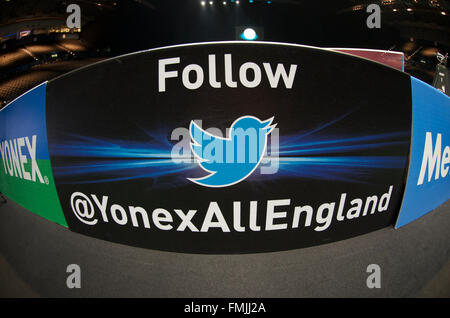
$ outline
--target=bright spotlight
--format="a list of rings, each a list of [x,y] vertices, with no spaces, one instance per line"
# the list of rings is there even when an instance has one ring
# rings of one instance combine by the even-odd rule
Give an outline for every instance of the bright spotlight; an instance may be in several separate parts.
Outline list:
[[[209,1],[209,4],[212,5],[213,5],[213,1]]]
[[[236,0],[236,4],[239,4],[240,3],[239,0]]]
[[[226,5],[226,1],[221,2],[224,4],[222,5]]]
[[[241,35],[241,39],[247,40],[251,41],[257,39],[258,37],[255,31],[251,28],[246,28]]]
[[[201,5],[204,6],[205,6],[206,2],[205,1],[201,1]]]

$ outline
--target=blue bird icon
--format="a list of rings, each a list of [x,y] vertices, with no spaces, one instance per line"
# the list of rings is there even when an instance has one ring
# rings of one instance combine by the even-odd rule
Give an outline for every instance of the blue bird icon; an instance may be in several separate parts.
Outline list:
[[[199,166],[209,174],[200,178],[189,178],[187,179],[202,186],[213,187],[224,187],[233,185],[242,181],[252,174],[259,165],[266,151],[267,143],[267,137],[275,127],[276,125],[271,125],[273,117],[263,121],[253,116],[248,115],[240,117],[234,121],[226,133],[227,137],[216,136],[204,130],[192,120],[190,124],[191,149],[195,157],[198,161]]]

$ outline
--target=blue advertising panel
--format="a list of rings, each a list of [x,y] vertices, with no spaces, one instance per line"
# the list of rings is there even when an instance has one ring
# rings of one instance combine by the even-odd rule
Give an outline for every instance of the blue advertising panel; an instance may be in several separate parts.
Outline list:
[[[407,183],[403,200],[396,226],[398,228],[409,223],[431,211],[450,198],[450,124],[450,98],[427,84],[421,81],[411,77],[413,118],[412,125],[412,141],[410,162]]]
[[[17,98],[0,111],[0,191],[11,199],[27,209],[47,219],[62,225],[67,226],[59,201],[54,183],[48,149],[46,121],[46,83],[43,83]]]
[[[2,141],[16,138],[27,137],[31,133],[36,136],[36,159],[48,160],[49,158],[46,134],[45,95],[46,97],[46,83],[42,83],[42,84],[34,88],[13,101],[0,111],[0,136]]]

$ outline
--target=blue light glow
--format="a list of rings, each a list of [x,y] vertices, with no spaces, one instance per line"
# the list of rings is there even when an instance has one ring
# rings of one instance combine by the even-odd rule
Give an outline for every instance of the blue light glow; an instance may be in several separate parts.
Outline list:
[[[410,143],[410,131],[404,131],[352,136],[347,135],[341,136],[326,133],[329,127],[350,115],[345,114],[316,128],[306,131],[299,131],[292,135],[280,136],[278,153],[265,156],[261,165],[278,164],[278,171],[274,174],[263,175],[257,170],[244,182],[257,182],[267,180],[277,180],[289,178],[344,181],[354,183],[367,183],[380,170],[406,169],[407,163],[407,155],[386,155],[396,153],[397,148],[406,149]],[[67,184],[113,182],[140,179],[148,179],[152,187],[174,187],[192,184],[187,178],[205,175],[192,155],[184,158],[180,156],[176,159],[187,159],[182,162],[177,162],[171,158],[173,145],[167,138],[167,134],[148,134],[148,141],[108,140],[74,135],[66,136],[67,143],[50,145],[54,175],[58,183]],[[269,157],[278,154],[277,158]]]

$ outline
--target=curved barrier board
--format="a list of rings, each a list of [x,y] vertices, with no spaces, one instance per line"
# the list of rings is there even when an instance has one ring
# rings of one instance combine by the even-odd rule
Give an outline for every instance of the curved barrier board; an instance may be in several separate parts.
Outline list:
[[[111,241],[160,250],[195,253],[244,253],[278,251],[321,244],[351,237],[392,225],[398,216],[404,191],[411,141],[412,109],[411,76],[371,61],[319,48],[264,42],[217,42],[185,45],[150,50],[118,57],[80,69],[48,82],[45,107],[49,157],[60,204],[69,228],[73,231]],[[1,140],[20,137],[5,132],[1,131]]]

